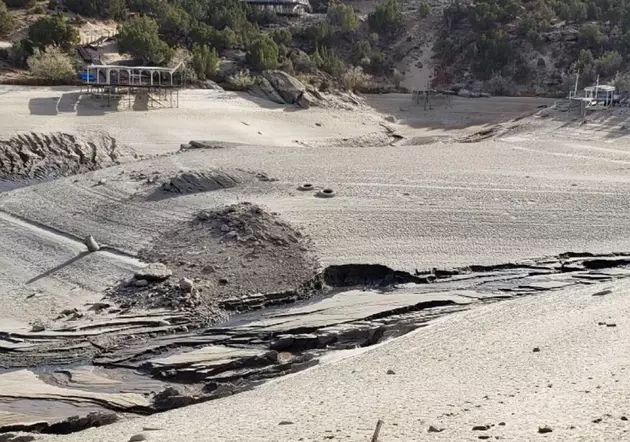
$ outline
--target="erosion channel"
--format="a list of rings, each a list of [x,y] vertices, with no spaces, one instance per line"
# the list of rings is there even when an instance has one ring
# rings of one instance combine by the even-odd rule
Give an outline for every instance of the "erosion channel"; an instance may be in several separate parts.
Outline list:
[[[54,327],[36,327],[29,333],[0,331],[0,397],[0,432],[25,431],[63,434],[114,422],[120,418],[153,413],[239,393],[269,379],[315,366],[326,354],[372,345],[425,326],[438,317],[494,302],[576,286],[592,286],[593,297],[610,294],[608,286],[613,280],[630,276],[630,254],[597,255],[582,253],[568,253],[558,256],[492,266],[472,266],[463,268],[410,273],[396,271],[381,265],[344,265],[327,267],[291,290],[281,284],[260,294],[225,297],[214,303],[204,302],[201,278],[170,283],[183,270],[155,266],[116,288],[99,303],[87,307],[86,312],[66,311]],[[201,221],[215,223],[223,239],[238,223],[226,219],[236,213],[261,215],[248,223],[256,242],[261,240],[255,228],[272,219],[248,206],[201,216]],[[306,278],[312,263],[305,257],[294,256],[286,271]],[[217,293],[240,278],[236,272],[233,280],[217,284]],[[280,230],[274,234],[267,231],[265,239],[281,242]],[[144,256],[158,255],[164,244],[147,251]],[[209,274],[222,266],[217,263],[204,267]],[[257,253],[272,253],[273,247],[265,247]],[[270,223],[287,233],[281,222]],[[197,293],[185,298],[182,293]]]

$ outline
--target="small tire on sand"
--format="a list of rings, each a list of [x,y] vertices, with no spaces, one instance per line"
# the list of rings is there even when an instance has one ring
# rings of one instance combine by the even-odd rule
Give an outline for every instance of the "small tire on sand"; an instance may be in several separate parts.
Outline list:
[[[303,191],[309,191],[314,190],[314,185],[310,183],[303,183],[305,184],[301,184],[298,188],[298,190]]]
[[[331,189],[326,188],[319,191],[316,196],[322,198],[332,198],[337,195],[335,191]]]

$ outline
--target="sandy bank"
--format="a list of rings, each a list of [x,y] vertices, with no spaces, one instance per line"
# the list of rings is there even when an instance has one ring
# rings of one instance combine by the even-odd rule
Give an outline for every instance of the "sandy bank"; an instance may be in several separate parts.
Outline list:
[[[380,441],[439,440],[474,440],[486,435],[512,441],[549,440],[567,441],[623,440],[627,435],[630,424],[621,418],[630,415],[626,392],[630,386],[626,373],[630,366],[630,353],[626,344],[630,330],[627,322],[630,300],[626,295],[629,285],[624,281],[614,286],[612,294],[594,297],[592,289],[566,290],[547,295],[505,302],[449,316],[425,328],[349,359],[334,362],[239,395],[150,417],[63,437],[63,441],[124,441],[147,426],[161,430],[146,432],[148,440],[173,441],[317,441],[325,439],[355,441],[368,441],[378,418],[385,419]],[[546,424],[554,431],[543,436],[537,431]],[[427,432],[430,425],[444,431],[437,433]],[[472,427],[488,425],[490,429],[473,431]]]

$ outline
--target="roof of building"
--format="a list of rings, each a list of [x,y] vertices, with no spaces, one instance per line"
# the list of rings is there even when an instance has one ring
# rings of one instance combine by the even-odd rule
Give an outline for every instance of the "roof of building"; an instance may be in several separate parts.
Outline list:
[[[613,92],[617,89],[613,86],[607,85],[601,85],[597,86],[591,86],[584,88],[584,90],[589,92],[597,90],[600,91],[609,92]]]

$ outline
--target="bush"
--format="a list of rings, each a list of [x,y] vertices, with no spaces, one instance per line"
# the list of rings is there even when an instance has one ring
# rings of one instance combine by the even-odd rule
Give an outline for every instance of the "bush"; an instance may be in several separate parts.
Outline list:
[[[316,64],[311,58],[308,54],[300,52],[295,52],[291,55],[291,59],[293,63],[294,69],[299,72],[308,73],[315,73],[317,68]]]
[[[46,13],[46,12],[45,8],[41,5],[36,5],[29,11],[33,14],[42,15]]]
[[[98,17],[110,19],[119,19],[124,17],[124,12],[126,5],[125,0],[64,0],[64,5],[71,11],[89,17]]]
[[[241,71],[237,74],[233,75],[229,77],[227,82],[227,86],[234,90],[239,90],[243,91],[254,85],[255,81],[247,71]]]
[[[368,40],[358,40],[353,44],[351,52],[352,52],[352,58],[355,63],[359,62],[365,58],[369,58],[372,52],[372,48]]]
[[[600,45],[604,41],[605,37],[600,28],[596,23],[590,23],[583,26],[580,32],[580,40],[588,47],[595,47]]]
[[[36,0],[4,0],[4,2],[8,7],[15,8],[20,8],[24,9],[27,8],[31,8],[36,5]]]
[[[332,40],[330,24],[327,22],[322,21],[315,24],[309,27],[305,30],[303,34],[305,38],[309,41],[312,46],[316,48],[322,46],[330,46]]]
[[[6,5],[0,0],[0,36],[5,36],[9,34],[14,28],[15,23],[13,15],[9,12]]]
[[[321,69],[338,79],[340,79],[343,74],[346,70],[345,65],[342,60],[331,51],[326,48],[322,48],[320,51],[322,62]]]
[[[499,74],[495,74],[487,83],[486,86],[490,93],[498,96],[507,95],[509,92],[509,81],[505,78]]]
[[[168,63],[172,55],[172,51],[165,42],[161,41],[158,35],[158,26],[155,20],[147,16],[143,16],[134,18],[120,26],[118,32],[118,44],[120,53],[128,53],[135,57],[141,58],[143,62],[158,65],[162,65]]]
[[[379,4],[373,12],[368,15],[368,21],[371,29],[379,33],[393,33],[400,29],[402,22],[402,11],[398,0],[385,0],[383,3]]]
[[[359,28],[359,20],[357,15],[351,6],[342,4],[336,4],[329,7],[327,14],[327,19],[331,25],[339,28],[345,32],[356,32]]]
[[[213,77],[218,68],[219,58],[215,49],[205,45],[199,45],[195,44],[192,48],[192,65],[198,79],[202,81]]]
[[[33,54],[33,50],[32,46],[28,40],[18,40],[13,42],[12,46],[9,52],[9,60],[11,64],[15,66],[20,68],[27,67],[27,58]]]
[[[435,42],[432,49],[435,54],[435,56],[441,58],[445,58],[451,51],[455,47],[455,43],[450,39],[440,39]]]
[[[419,7],[419,11],[420,15],[421,18],[425,18],[429,16],[431,12],[431,8],[426,2],[422,2]]]
[[[595,64],[597,72],[604,77],[609,77],[617,74],[621,70],[624,65],[624,60],[622,56],[616,51],[607,51],[600,57],[595,61]]]
[[[314,51],[314,52],[310,57],[312,61],[316,66],[317,68],[321,68],[323,66],[324,62],[323,58],[320,53],[319,48]]]
[[[353,91],[363,89],[365,88],[369,81],[369,76],[362,71],[364,70],[360,67],[353,67],[346,71],[343,75],[341,81],[341,86],[346,89]]]
[[[57,81],[67,81],[72,79],[76,75],[76,71],[74,67],[70,56],[58,47],[51,47],[43,51],[36,49],[34,55],[28,58],[27,63],[33,75],[40,78]]]
[[[269,37],[265,36],[257,40],[252,44],[247,53],[247,61],[252,67],[260,71],[270,69],[275,69],[278,64],[279,49],[277,44]]]
[[[627,73],[621,74],[622,73],[617,73],[614,79],[613,83],[617,91],[630,91],[630,73],[625,72]]]
[[[292,36],[291,32],[287,29],[276,29],[272,34],[272,39],[279,45],[283,45],[287,47],[291,46]]]
[[[79,32],[69,24],[65,17],[59,15],[49,16],[42,17],[30,26],[28,33],[28,37],[34,47],[41,49],[50,46],[58,46],[64,50],[70,50],[73,46],[79,42]]]

